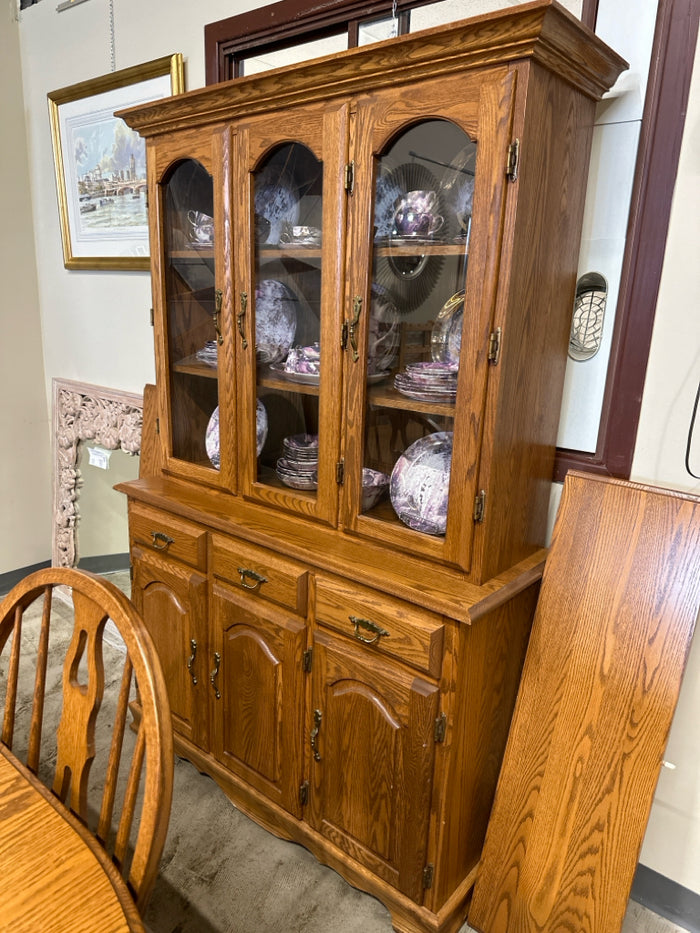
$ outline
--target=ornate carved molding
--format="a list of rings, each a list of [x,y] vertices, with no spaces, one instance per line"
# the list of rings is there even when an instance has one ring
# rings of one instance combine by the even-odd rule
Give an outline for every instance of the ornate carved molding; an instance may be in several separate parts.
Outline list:
[[[53,379],[54,510],[53,521],[52,560],[54,566],[74,566],[77,562],[77,526],[79,518],[78,499],[82,480],[78,464],[80,440],[89,440],[109,450],[121,449],[132,454],[140,453],[143,412],[143,397],[138,395],[72,381]]]

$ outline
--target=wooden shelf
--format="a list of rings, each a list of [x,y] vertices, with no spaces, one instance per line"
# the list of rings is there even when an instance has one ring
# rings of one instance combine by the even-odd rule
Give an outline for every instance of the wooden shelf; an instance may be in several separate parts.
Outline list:
[[[198,376],[206,378],[218,379],[218,367],[200,361],[195,355],[191,355],[173,364],[173,371],[175,372]]]
[[[373,407],[380,407],[419,412],[424,414],[437,415],[453,418],[455,417],[455,402],[439,402],[423,401],[409,398],[387,384],[370,388],[368,394],[368,402]]]

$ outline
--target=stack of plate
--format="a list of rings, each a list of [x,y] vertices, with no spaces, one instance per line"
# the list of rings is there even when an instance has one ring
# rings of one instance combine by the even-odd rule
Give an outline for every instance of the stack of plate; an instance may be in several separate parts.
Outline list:
[[[435,361],[408,363],[404,370],[394,377],[394,387],[405,396],[421,401],[454,402],[456,397],[458,364]]]
[[[318,451],[318,435],[308,434],[299,434],[285,437],[283,441],[284,456],[277,461],[277,475],[284,484],[293,488],[307,490],[317,489]]]

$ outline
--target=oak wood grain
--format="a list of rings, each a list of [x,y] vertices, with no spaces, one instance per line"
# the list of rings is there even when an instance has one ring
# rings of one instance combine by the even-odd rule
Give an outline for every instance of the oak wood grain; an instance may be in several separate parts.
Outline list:
[[[576,474],[568,474],[544,576],[522,680],[469,917],[470,925],[485,933],[552,933],[566,929],[613,933],[621,928],[700,603],[700,499],[659,489]]]
[[[33,929],[45,933],[68,933],[80,929],[103,933],[141,933],[144,929],[132,899],[121,877],[109,860],[100,860],[101,849],[78,825],[70,822],[35,776],[24,768],[5,746],[0,746],[0,873],[3,879],[2,924],[5,930]]]

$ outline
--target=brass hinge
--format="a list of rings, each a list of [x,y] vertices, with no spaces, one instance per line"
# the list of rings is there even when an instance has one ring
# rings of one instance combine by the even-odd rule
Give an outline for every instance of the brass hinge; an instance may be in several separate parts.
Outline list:
[[[341,458],[336,464],[336,483],[340,486],[342,486],[344,482],[344,459]]]
[[[520,153],[520,141],[516,138],[508,147],[507,155],[506,176],[511,182],[515,182],[518,177]]]
[[[481,523],[484,521],[485,511],[485,503],[486,495],[485,490],[481,490],[475,498],[474,504],[473,519],[475,523]]]
[[[490,334],[487,358],[489,363],[493,365],[497,365],[499,361],[500,357],[502,338],[502,330],[500,326]]]
[[[309,648],[304,651],[303,656],[303,672],[310,673],[312,669],[312,663],[313,649]]]
[[[427,890],[431,888],[433,883],[434,871],[434,866],[431,862],[424,867],[423,872],[423,888]]]
[[[152,306],[150,309],[150,325],[154,327],[154,309]]]
[[[354,171],[355,165],[354,160],[352,160],[346,164],[344,170],[344,186],[347,193],[352,195],[354,191]]]
[[[309,781],[304,781],[300,786],[299,791],[300,805],[304,806],[308,803],[309,795]]]
[[[446,729],[446,724],[447,718],[445,713],[443,712],[436,718],[434,726],[434,741],[437,743],[441,743],[445,741]]]

